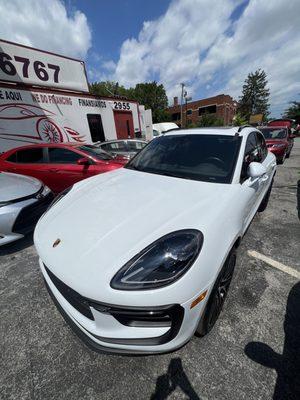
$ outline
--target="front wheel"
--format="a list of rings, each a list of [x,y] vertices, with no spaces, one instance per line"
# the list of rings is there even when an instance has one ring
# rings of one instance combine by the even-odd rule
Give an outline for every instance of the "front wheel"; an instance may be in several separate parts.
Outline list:
[[[213,288],[207,303],[206,307],[196,330],[196,335],[200,336],[204,336],[209,333],[215,324],[221,312],[227,296],[229,288],[233,275],[236,262],[236,253],[235,249],[232,249],[226,260],[226,261],[219,274],[216,280]]]

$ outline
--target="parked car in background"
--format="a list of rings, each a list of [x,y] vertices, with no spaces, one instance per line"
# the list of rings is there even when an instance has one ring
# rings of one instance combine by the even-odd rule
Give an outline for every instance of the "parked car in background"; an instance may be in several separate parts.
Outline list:
[[[33,230],[39,218],[47,209],[54,198],[53,194],[49,188],[43,184],[37,179],[21,175],[1,172],[0,175],[0,246],[4,245],[19,239]]]
[[[267,205],[276,168],[275,156],[267,150],[264,138],[256,128],[232,128],[194,129],[173,131],[153,140],[123,168],[76,184],[61,195],[38,223],[33,237],[40,260],[40,266],[47,285],[58,307],[75,331],[92,347],[116,352],[139,353],[155,353],[171,351],[184,345],[195,332],[202,336],[212,329],[221,312],[233,274],[236,260],[236,249],[257,211],[263,212]]]
[[[269,151],[271,151],[276,157],[278,163],[283,165],[285,158],[289,158],[294,143],[294,139],[295,135],[293,135],[288,127],[282,126],[269,126],[265,127],[258,127],[263,134]]]
[[[296,126],[296,121],[293,119],[285,118],[281,118],[283,119],[276,119],[269,121],[267,125],[271,127],[282,127],[284,126],[290,129],[295,129],[297,125]]]
[[[0,155],[0,171],[10,172],[32,176],[39,179],[44,183],[56,194],[62,191],[76,182],[94,175],[110,171],[117,168],[121,168],[128,160],[115,158],[106,152],[93,145],[69,144],[40,144],[21,147],[10,150]]]
[[[143,140],[133,139],[130,139],[126,140],[118,140],[106,141],[98,144],[98,147],[109,153],[114,156],[121,156],[125,158],[130,159],[148,144],[148,142]]]
[[[177,129],[179,129],[178,125],[172,122],[163,122],[159,123],[153,124],[153,137],[162,135],[165,133],[170,130]],[[154,136],[154,130],[155,132],[156,130],[155,134]],[[158,134],[157,136],[156,132],[158,132]]]

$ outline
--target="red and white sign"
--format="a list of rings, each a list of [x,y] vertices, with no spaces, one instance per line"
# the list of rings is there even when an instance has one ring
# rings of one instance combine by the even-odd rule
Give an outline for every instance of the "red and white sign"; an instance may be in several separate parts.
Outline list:
[[[88,84],[86,76],[84,61],[74,59],[32,48],[1,40],[0,41],[0,80],[9,82],[22,83],[29,85],[45,86],[53,88],[65,89],[83,92],[88,92]]]

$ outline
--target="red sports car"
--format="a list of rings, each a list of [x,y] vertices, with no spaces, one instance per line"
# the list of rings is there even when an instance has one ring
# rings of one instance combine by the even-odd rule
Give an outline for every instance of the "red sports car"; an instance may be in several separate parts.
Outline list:
[[[293,135],[288,127],[284,126],[279,127],[275,126],[269,126],[265,127],[258,127],[263,134],[269,151],[271,151],[276,157],[278,163],[283,165],[285,158],[289,158],[294,142],[295,135]]]
[[[0,155],[0,171],[14,172],[35,177],[39,179],[43,182],[56,194],[78,181],[95,175],[113,170],[117,168],[121,168],[128,160],[121,157],[114,157],[102,150],[92,145],[84,144],[69,144],[43,144],[24,146],[10,150]]]

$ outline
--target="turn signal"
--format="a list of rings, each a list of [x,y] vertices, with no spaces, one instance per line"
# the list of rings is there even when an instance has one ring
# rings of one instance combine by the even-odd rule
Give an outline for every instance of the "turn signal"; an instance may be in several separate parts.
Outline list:
[[[207,291],[206,289],[206,291],[199,295],[191,304],[190,309],[191,309],[197,305],[199,303],[206,297]]]

